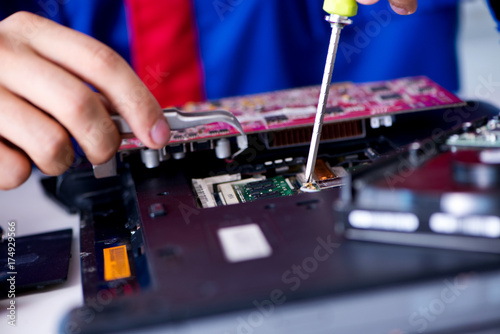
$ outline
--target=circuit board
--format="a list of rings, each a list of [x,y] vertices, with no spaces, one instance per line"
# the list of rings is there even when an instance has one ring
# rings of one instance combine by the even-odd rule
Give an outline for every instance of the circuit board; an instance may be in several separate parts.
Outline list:
[[[233,186],[233,190],[234,189],[240,201],[240,203],[249,202],[260,199],[266,199],[292,195],[295,194],[293,187],[288,179],[286,179],[282,176],[278,176],[273,178],[268,179],[244,184],[237,184]]]
[[[290,157],[285,159],[278,159],[274,161],[268,161],[263,164],[256,164],[252,170],[250,164],[245,175],[239,173],[211,176],[201,179],[195,178],[191,180],[194,194],[200,207],[207,208],[251,202],[258,200],[290,196],[301,193],[300,187],[306,182],[304,173],[305,167],[305,158],[298,157],[294,158]],[[339,165],[336,159],[331,161],[337,165],[333,167],[328,162],[318,159],[313,175],[318,190],[327,189],[342,186],[347,172],[345,168]],[[356,157],[356,161],[360,161],[360,157]]]
[[[351,83],[345,83],[331,84],[324,124],[339,123],[400,113],[463,105],[463,101],[428,78],[420,76],[377,82],[357,84]],[[227,110],[233,113],[241,123],[246,134],[276,131],[313,125],[320,91],[319,85],[245,96],[225,98],[215,101],[210,101],[198,103],[188,103],[180,109],[186,112],[195,112],[219,109]],[[180,131],[172,131],[171,138],[169,145],[176,145],[185,143],[210,140],[226,137],[233,137],[239,135],[236,130],[223,123],[213,123],[208,125],[200,126]],[[143,147],[142,143],[136,138],[123,139],[120,150],[125,150]]]
[[[466,131],[461,134],[456,134],[447,139],[447,144],[453,147],[466,147],[485,148],[500,148],[500,121],[498,118],[490,119],[487,124],[472,131]]]

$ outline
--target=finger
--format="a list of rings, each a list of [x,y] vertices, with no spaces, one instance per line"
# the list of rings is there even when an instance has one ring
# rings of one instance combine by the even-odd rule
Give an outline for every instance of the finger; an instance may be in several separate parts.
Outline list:
[[[31,164],[27,157],[20,151],[8,145],[2,140],[0,140],[0,190],[9,190],[18,187],[28,179],[31,173]]]
[[[69,136],[64,128],[50,117],[23,100],[0,87],[0,135],[25,152],[40,169],[44,173],[50,175],[59,175],[69,168],[73,161],[74,154]]]
[[[51,115],[68,130],[78,142],[91,162],[95,164],[101,164],[109,160],[116,152],[120,143],[120,137],[107,111],[96,94],[79,79],[72,74],[28,50],[14,54],[7,52],[10,50],[3,50],[0,42],[0,52],[5,51],[0,64],[0,77],[2,82],[7,89],[24,98]],[[65,142],[58,130],[58,141]],[[24,109],[20,105],[17,109]]]
[[[20,31],[28,22],[36,28],[43,29],[43,33],[36,34],[34,38],[27,39],[29,44],[40,54],[67,69],[91,84],[107,97],[112,104],[114,109],[126,119],[133,131],[146,146],[153,148],[160,148],[167,144],[170,135],[170,131],[161,111],[159,104],[146,87],[129,66],[117,53],[105,45],[87,36],[40,17],[33,18],[31,14],[24,14],[16,19]]]
[[[398,14],[403,15],[407,15],[412,14],[417,10],[418,2],[417,0],[389,0],[392,9]]]
[[[105,96],[100,93],[97,92],[95,93],[107,111],[111,114],[116,114],[116,110],[115,112],[111,103]]]
[[[358,3],[365,5],[371,5],[378,2],[380,0],[357,0]]]
[[[391,7],[397,14],[404,15],[408,15],[413,13],[417,10],[417,6],[418,0],[389,0]],[[358,3],[365,5],[371,5],[376,3],[380,1],[378,0],[357,0]]]

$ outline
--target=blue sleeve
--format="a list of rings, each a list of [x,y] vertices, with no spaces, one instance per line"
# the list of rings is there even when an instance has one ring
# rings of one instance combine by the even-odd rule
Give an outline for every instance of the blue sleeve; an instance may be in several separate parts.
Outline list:
[[[207,96],[212,99],[225,96],[246,94],[320,83],[324,66],[330,33],[330,27],[323,19],[322,0],[282,0],[220,1],[192,0],[195,6],[200,52],[204,70]],[[384,0],[373,6],[360,6],[359,14],[354,19],[354,24],[343,30],[334,73],[334,81],[353,81],[358,82],[390,79],[404,76],[425,75],[453,91],[458,90],[458,75],[456,53],[456,34],[458,21],[457,0],[420,1],[417,13],[407,17],[400,17],[392,12]],[[45,0],[1,0],[0,13],[3,17],[18,10],[26,10],[43,15],[72,28],[93,36],[114,48],[126,59],[130,59],[126,17],[123,0],[97,0],[75,1]]]
[[[48,0],[2,0],[0,3],[0,19],[3,19],[18,11],[28,11],[42,16],[86,34],[92,36],[116,50],[123,58],[130,62],[130,53],[126,14],[123,0],[96,0],[74,1]]]
[[[497,28],[500,32],[500,2],[497,0],[488,0],[488,4],[492,13],[493,16],[497,24]]]

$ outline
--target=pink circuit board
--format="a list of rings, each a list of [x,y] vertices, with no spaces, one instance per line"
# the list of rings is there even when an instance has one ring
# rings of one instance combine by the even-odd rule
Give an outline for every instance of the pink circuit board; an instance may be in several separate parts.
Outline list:
[[[358,84],[350,83],[331,84],[326,113],[324,120],[324,124],[410,112],[463,105],[463,101],[428,78],[422,76],[397,79],[393,80]],[[194,112],[221,109],[227,110],[233,113],[241,123],[246,134],[273,131],[313,125],[320,91],[320,86],[312,86],[238,97],[223,98],[219,100],[187,104],[180,109],[187,112]],[[208,125],[187,129],[183,131],[172,131],[170,145],[174,145],[189,142],[211,140],[223,137],[230,137],[240,135],[237,131],[225,123],[213,123]],[[138,148],[143,146],[139,140],[133,139],[123,139],[120,150],[126,150]]]

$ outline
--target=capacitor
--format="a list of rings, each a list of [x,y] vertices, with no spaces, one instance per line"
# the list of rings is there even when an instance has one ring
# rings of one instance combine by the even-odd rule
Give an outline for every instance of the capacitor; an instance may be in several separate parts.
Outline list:
[[[185,144],[182,144],[178,145],[174,145],[167,147],[169,148],[169,152],[175,161],[176,160],[181,160],[185,158],[186,156],[186,146]]]
[[[186,156],[186,152],[175,152],[177,153],[173,153],[172,156],[174,159],[175,160],[181,160],[185,158]]]
[[[230,141],[226,138],[222,138],[216,141],[215,152],[217,158],[220,159],[226,159],[230,157],[231,155],[231,148]]]
[[[141,150],[141,159],[145,166],[150,169],[158,167],[160,163],[160,155],[158,150],[148,149],[146,148]]]

